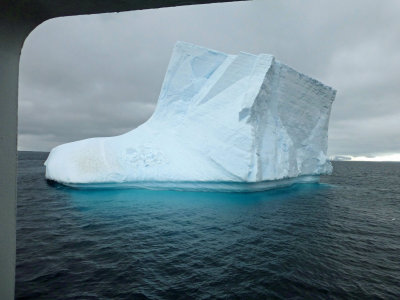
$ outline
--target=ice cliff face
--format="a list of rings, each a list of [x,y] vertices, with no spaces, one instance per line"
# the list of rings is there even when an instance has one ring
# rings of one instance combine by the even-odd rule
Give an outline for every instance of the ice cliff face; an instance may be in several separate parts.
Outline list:
[[[109,138],[95,138],[64,144],[53,149],[45,163],[47,178],[67,184],[98,183],[150,182],[156,187],[157,183],[198,182],[226,182],[253,183],[309,175],[325,174],[332,170],[326,155],[328,126],[331,105],[335,96],[335,90],[294,70],[267,54],[255,55],[245,53],[230,55],[178,41],[174,49],[154,114],[147,122],[126,134]]]

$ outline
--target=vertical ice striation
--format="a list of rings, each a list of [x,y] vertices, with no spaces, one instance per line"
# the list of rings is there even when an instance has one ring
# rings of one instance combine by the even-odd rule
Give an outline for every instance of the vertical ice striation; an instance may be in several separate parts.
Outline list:
[[[113,183],[119,186],[139,186],[155,188],[205,188],[229,190],[229,184],[239,184],[241,188],[231,190],[251,190],[259,183],[285,179],[303,178],[307,175],[327,174],[332,170],[327,157],[327,138],[330,109],[336,93],[333,89],[296,71],[266,54],[254,55],[246,53],[230,55],[179,41],[174,49],[162,87],[155,112],[148,121],[132,131],[116,137],[88,139],[59,146],[52,150],[46,162],[46,178],[66,184],[90,184],[94,186]]]

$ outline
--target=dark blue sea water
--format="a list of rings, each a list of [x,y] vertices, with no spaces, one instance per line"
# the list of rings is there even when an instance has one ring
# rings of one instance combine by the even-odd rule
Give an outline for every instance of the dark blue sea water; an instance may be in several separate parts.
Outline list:
[[[22,299],[261,299],[269,298],[286,299],[400,299],[400,163],[334,162],[334,175],[322,177],[322,184],[306,184],[260,193],[201,193],[137,190],[75,190],[57,185],[50,185],[45,181],[43,163],[47,153],[19,152],[18,190],[16,297]]]

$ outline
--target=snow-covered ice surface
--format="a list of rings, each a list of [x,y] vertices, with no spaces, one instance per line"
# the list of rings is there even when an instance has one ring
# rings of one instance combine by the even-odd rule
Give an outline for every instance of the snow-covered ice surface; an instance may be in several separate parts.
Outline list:
[[[257,191],[298,182],[318,181],[318,175],[330,173],[332,168],[327,156],[328,128],[331,106],[336,94],[335,90],[296,71],[267,54],[254,55],[246,53],[231,55],[179,41],[175,47],[167,70],[155,112],[149,120],[135,129],[120,136],[95,138],[65,144],[53,148],[46,162],[46,178],[68,185],[79,187],[134,187],[160,189],[243,191]]]

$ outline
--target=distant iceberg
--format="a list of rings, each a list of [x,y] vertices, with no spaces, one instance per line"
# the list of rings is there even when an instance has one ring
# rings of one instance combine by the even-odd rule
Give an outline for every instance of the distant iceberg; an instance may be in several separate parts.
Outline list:
[[[254,55],[246,53],[231,55],[179,41],[175,46],[162,87],[155,112],[149,120],[135,129],[120,136],[87,139],[58,146],[53,149],[45,163],[47,179],[78,187],[135,187],[157,189],[238,191],[258,191],[298,182],[318,181],[318,175],[331,173],[332,167],[327,156],[328,128],[331,106],[336,94],[335,90],[315,80],[296,71],[267,54]]]

